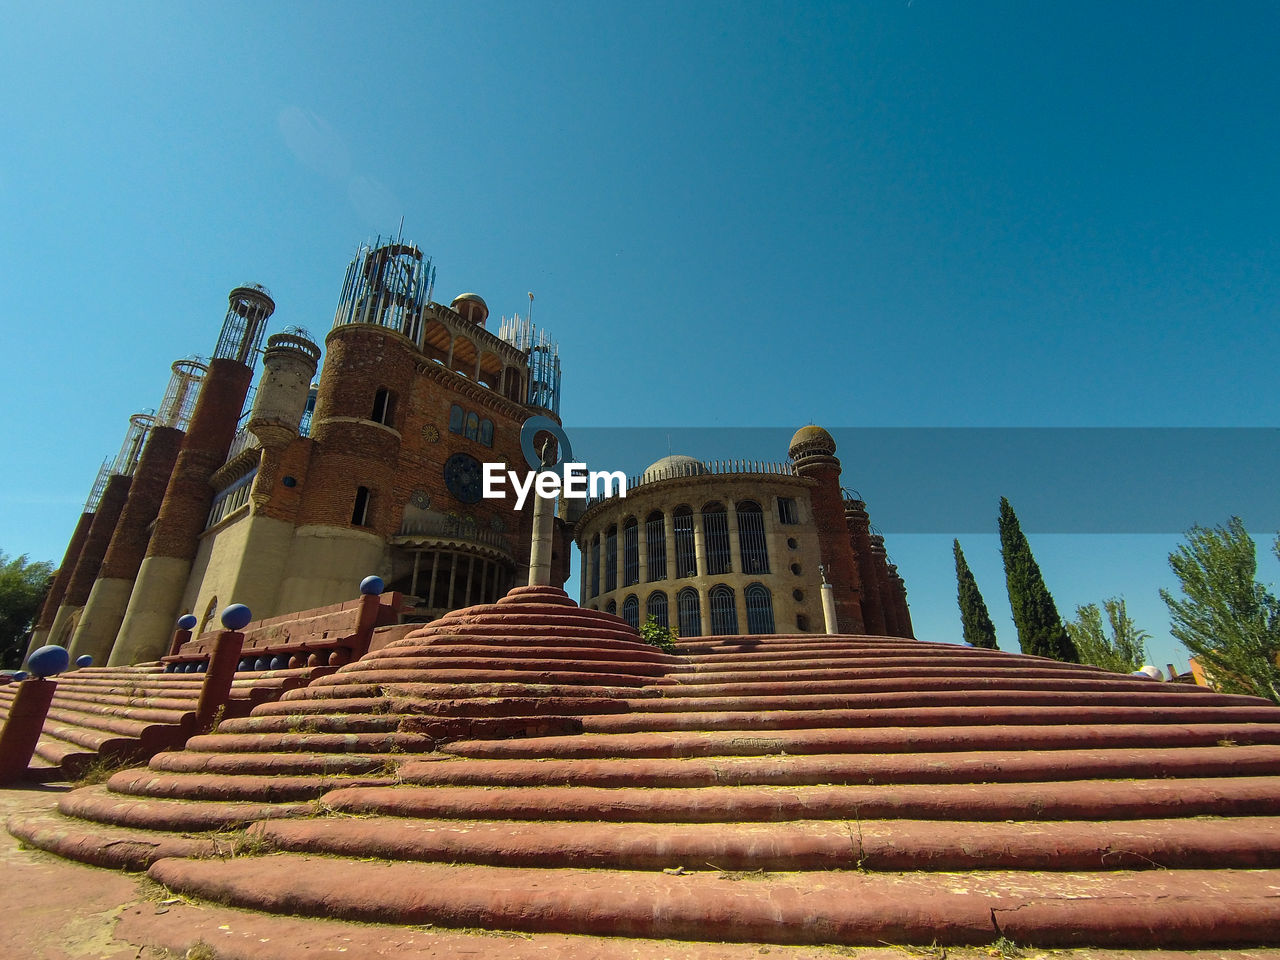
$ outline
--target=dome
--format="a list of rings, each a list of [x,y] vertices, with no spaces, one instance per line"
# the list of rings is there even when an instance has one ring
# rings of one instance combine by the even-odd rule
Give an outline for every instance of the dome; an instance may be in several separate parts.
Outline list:
[[[789,444],[789,453],[793,458],[803,452],[820,452],[829,455],[834,454],[836,447],[834,439],[828,431],[814,424],[810,424],[800,428],[794,435]]]
[[[455,297],[449,306],[466,319],[479,325],[483,326],[489,315],[489,310],[486,303],[478,294],[467,292]]]
[[[692,476],[702,474],[707,472],[705,465],[695,458],[683,455],[670,455],[659,460],[650,465],[644,472],[642,478],[642,484],[677,476]]]

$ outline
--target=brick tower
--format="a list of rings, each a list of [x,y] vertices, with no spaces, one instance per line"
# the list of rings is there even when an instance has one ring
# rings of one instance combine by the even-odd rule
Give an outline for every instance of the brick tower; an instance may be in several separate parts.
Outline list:
[[[148,434],[135,470],[127,497],[101,566],[73,635],[69,649],[73,657],[89,655],[101,663],[108,656],[124,617],[137,574],[146,553],[152,524],[158,515],[207,367],[200,361],[189,358],[174,362],[163,400]]]
[[[225,460],[247,394],[258,349],[275,304],[267,290],[256,284],[232,289],[221,333],[175,465],[109,661],[112,666],[157,658],[167,649],[213,497],[212,476]]]

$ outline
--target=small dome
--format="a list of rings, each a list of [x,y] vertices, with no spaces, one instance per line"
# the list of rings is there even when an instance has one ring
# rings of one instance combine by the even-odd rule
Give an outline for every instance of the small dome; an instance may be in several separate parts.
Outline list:
[[[702,474],[707,472],[705,465],[695,458],[682,455],[670,455],[659,460],[650,465],[643,473],[642,482],[646,483],[678,476],[692,476]]]
[[[811,424],[802,427],[796,432],[790,442],[789,449],[789,454],[793,459],[798,455],[806,452],[817,453],[834,454],[836,447],[834,439],[828,431],[816,425]]]
[[[489,314],[489,310],[486,303],[478,294],[467,292],[455,297],[449,306],[464,318],[481,326],[485,324]]]

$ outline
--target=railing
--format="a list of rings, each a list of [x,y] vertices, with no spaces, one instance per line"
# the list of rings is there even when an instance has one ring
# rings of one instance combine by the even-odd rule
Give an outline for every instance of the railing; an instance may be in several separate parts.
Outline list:
[[[510,541],[505,535],[480,527],[476,521],[452,517],[440,517],[428,519],[407,521],[402,524],[398,535],[404,537],[450,538],[468,541],[497,549],[511,555]]]
[[[260,442],[256,436],[246,428],[241,428],[235,435],[229,448],[225,463],[229,462],[246,449],[260,446]]]
[[[762,461],[737,459],[700,462],[683,462],[645,471],[642,475],[627,477],[626,488],[628,493],[637,487],[674,478],[708,475],[766,475],[797,476],[794,466],[790,461]],[[615,497],[602,496],[588,497],[586,503],[588,507]]]

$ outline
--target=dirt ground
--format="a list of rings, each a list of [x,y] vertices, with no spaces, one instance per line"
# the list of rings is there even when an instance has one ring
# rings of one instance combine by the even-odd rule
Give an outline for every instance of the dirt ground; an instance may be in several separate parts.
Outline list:
[[[1167,951],[1037,950],[1001,943],[985,948],[873,947],[797,947],[755,944],[713,944],[397,927],[264,915],[176,898],[144,876],[88,867],[23,847],[6,832],[0,834],[0,877],[6,909],[0,912],[0,955],[15,960],[269,960],[340,957],[352,960],[445,960],[449,958],[501,958],[507,960],[762,960],[1001,960],[1048,958],[1067,960],[1141,960],[1170,956],[1194,960],[1280,960],[1280,949],[1171,953]],[[52,808],[66,786],[34,784],[0,791],[0,817]]]

